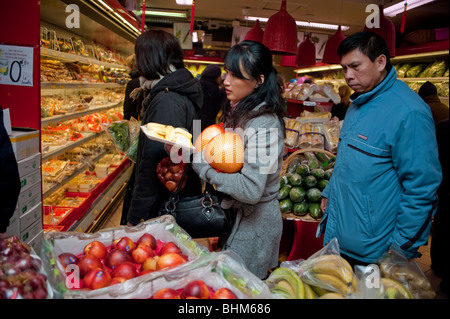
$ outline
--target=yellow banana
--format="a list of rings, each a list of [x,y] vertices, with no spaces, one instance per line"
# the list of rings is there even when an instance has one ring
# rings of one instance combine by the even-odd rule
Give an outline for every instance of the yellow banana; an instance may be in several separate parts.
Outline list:
[[[321,274],[314,274],[315,279],[316,279],[325,283],[331,286],[335,289],[337,290],[344,295],[347,295],[350,289],[348,284],[343,282],[340,278],[337,277],[332,275],[325,274],[319,273]]]
[[[320,299],[345,299],[344,295],[340,294],[341,293],[337,293],[329,292],[331,293],[327,293],[321,296]]]
[[[331,292],[327,290],[317,286],[311,285],[309,285],[311,288],[319,297],[325,294]]]
[[[353,273],[353,270],[350,264],[344,258],[339,255],[331,254],[325,254],[327,255],[323,255],[316,257],[309,261],[313,268],[316,264],[323,262],[333,262],[345,269],[350,273]]]
[[[296,298],[296,293],[294,289],[289,282],[285,280],[282,280],[278,282],[275,287],[276,288],[280,290],[283,290],[290,294],[293,297],[291,298]]]
[[[305,292],[305,299],[315,299],[315,295],[313,290],[309,284],[305,283],[304,282]]]
[[[325,260],[314,264],[310,270],[316,273],[322,273],[327,274],[338,277],[344,282],[350,286],[352,285],[354,279],[354,275],[353,271],[347,268],[342,266],[339,262]]]
[[[281,267],[274,270],[270,276],[265,282],[276,284],[281,281],[284,280],[288,282],[294,291],[295,298],[300,299],[305,299],[305,288],[302,281],[299,277],[293,270],[288,268]]]
[[[387,278],[381,278],[381,281],[386,291],[391,294],[392,292],[392,290],[388,290],[388,288],[392,287],[396,289],[405,299],[413,299],[413,297],[409,290],[403,285],[400,283],[394,280]]]

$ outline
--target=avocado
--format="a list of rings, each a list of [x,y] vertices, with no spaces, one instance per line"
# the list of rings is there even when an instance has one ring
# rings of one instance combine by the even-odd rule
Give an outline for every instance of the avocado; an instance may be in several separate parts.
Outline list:
[[[306,194],[306,198],[311,202],[319,202],[321,199],[321,191],[317,188],[314,187],[307,190]]]
[[[292,212],[293,208],[293,202],[288,198],[286,198],[282,200],[279,202],[279,204],[281,212],[288,213]]]
[[[282,200],[288,197],[289,195],[289,193],[292,187],[291,185],[284,185],[278,192],[277,200]]]
[[[295,186],[290,190],[289,197],[292,201],[292,202],[297,203],[303,201],[306,195],[306,191],[301,187],[299,186]]]
[[[308,211],[311,217],[315,219],[321,218],[323,214],[322,209],[321,211],[320,203],[310,203],[308,209]]]
[[[307,175],[303,180],[302,185],[306,188],[308,189],[313,187],[316,186],[317,182],[317,180],[314,176],[310,175]]]
[[[308,212],[309,204],[305,201],[301,201],[303,202],[295,203],[293,207],[293,212],[295,215],[302,216],[306,215]]]

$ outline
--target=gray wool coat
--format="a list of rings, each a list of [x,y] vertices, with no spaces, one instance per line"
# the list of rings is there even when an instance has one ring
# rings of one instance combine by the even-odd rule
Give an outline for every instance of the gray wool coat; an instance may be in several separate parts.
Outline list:
[[[275,115],[263,115],[249,121],[243,133],[245,152],[244,163],[240,172],[230,174],[218,172],[202,159],[203,152],[195,156],[192,166],[203,181],[216,185],[217,190],[232,197],[222,202],[224,208],[231,208],[236,215],[236,221],[223,249],[229,249],[237,253],[242,259],[248,269],[260,278],[265,278],[269,270],[278,265],[279,248],[282,232],[282,219],[277,198],[279,187],[279,176],[283,157],[284,137],[281,123]]]

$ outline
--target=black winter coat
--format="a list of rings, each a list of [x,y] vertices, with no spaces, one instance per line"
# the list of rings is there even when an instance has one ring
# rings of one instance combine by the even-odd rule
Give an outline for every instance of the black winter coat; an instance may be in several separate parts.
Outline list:
[[[134,100],[130,98],[130,93],[135,89],[140,87],[139,74],[137,70],[133,69],[129,74],[130,74],[131,79],[126,85],[124,101],[123,107],[124,119],[129,121],[131,117],[133,117],[137,120],[139,119],[138,112],[138,101],[134,101]]]
[[[0,204],[0,233],[5,233],[9,224],[9,220],[14,213],[21,187],[20,179],[19,175],[17,162],[12,147],[11,142],[4,126],[3,121],[3,111],[0,107]]]
[[[193,133],[193,121],[196,117],[196,113],[202,107],[203,95],[199,82],[187,69],[183,68],[167,75],[155,85],[143,100],[143,112],[142,125],[152,122],[186,128],[189,132]],[[144,220],[157,217],[162,203],[169,198],[170,194],[161,182],[157,179],[156,167],[163,158],[168,156],[163,143],[149,139],[140,131],[135,172],[135,184],[131,203],[128,215],[128,222],[135,225]],[[183,192],[188,196],[201,193],[201,184],[197,175],[190,169],[187,182]]]

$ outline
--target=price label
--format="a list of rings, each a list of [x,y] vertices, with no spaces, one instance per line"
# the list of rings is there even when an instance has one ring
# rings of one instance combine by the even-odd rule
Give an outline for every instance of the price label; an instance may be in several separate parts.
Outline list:
[[[0,45],[0,84],[22,86],[33,86],[33,48],[31,47]]]

